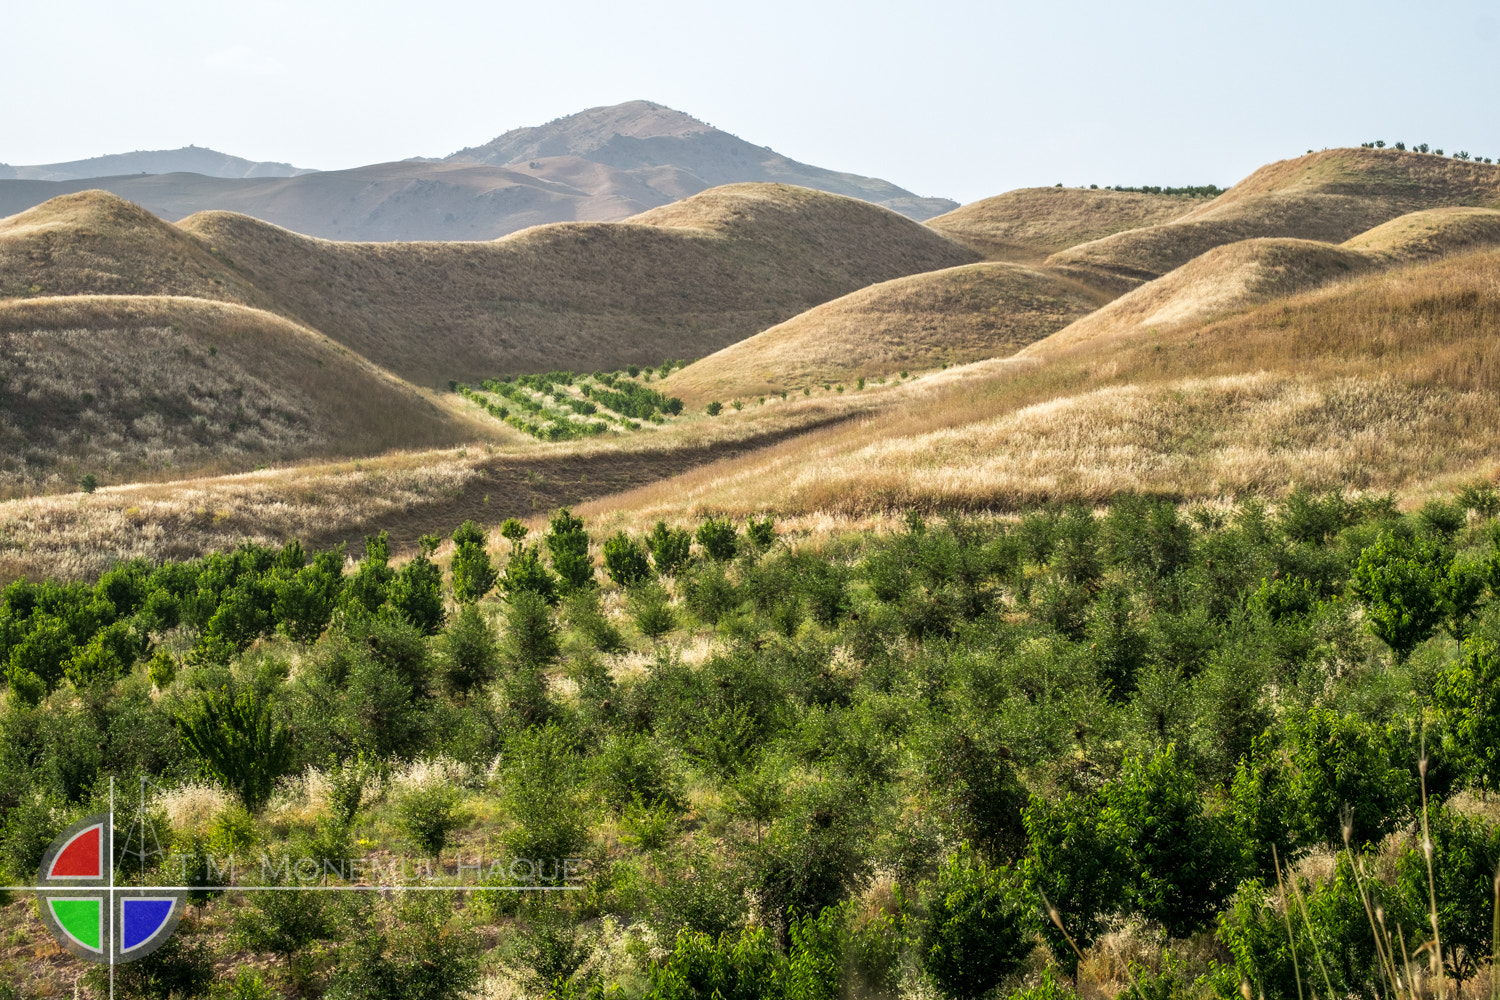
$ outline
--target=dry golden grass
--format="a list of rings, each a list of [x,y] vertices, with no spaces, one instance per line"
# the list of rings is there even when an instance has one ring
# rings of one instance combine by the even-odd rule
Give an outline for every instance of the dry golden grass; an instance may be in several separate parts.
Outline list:
[[[0,298],[31,295],[134,294],[182,295],[239,302],[264,307],[269,303],[250,284],[217,261],[197,240],[135,205],[100,190],[62,196],[20,214],[0,220]]]
[[[1192,210],[1198,202],[1184,197],[1070,188],[1032,188],[1020,189],[972,203],[927,221],[928,226],[975,249],[989,259],[1031,264],[1040,263],[1051,254],[1123,231],[1165,223]]]
[[[1500,211],[1474,208],[1449,208],[1410,213],[1361,234],[1339,246],[1307,240],[1283,239],[1251,239],[1214,248],[1167,274],[1141,286],[1040,343],[1027,353],[1050,353],[1104,336],[1135,334],[1208,320],[1225,312],[1284,297],[1401,263],[1500,244]]]
[[[976,253],[901,215],[854,199],[778,184],[739,184],[711,190],[624,223],[569,223],[535,227],[490,243],[347,244],[309,238],[235,213],[203,212],[172,226],[103,191],[62,197],[7,220],[0,230],[0,296],[99,294],[169,294],[233,300],[272,311],[314,328],[416,384],[438,387],[452,378],[469,381],[508,372],[569,368],[587,370],[702,356],[829,299],[878,281],[974,261]]]
[[[904,370],[926,369],[1010,354],[1090,313],[1118,294],[1059,272],[1006,263],[979,263],[884,282],[818,306],[670,375],[662,388],[694,404],[707,400],[761,395],[837,382],[890,376]]]
[[[188,558],[250,540],[279,544],[294,537],[319,547],[345,542],[358,554],[363,535],[387,529],[395,552],[411,552],[423,533],[448,533],[467,518],[492,526],[509,517],[521,517],[541,528],[551,510],[619,493],[869,412],[880,394],[868,392],[863,399],[841,399],[832,394],[727,412],[722,418],[688,417],[658,432],[544,445],[527,439],[511,445],[477,445],[440,451],[398,452],[370,459],[268,469],[251,473],[109,487],[95,493],[31,497],[0,502],[0,585],[21,575],[93,578],[121,558]]]
[[[1420,210],[1453,206],[1500,207],[1500,166],[1453,160],[1433,155],[1370,149],[1337,149],[1265,166],[1224,194],[1170,223],[1126,231],[1061,251],[1047,259],[1051,265],[1085,267],[1148,279],[1160,276],[1219,245],[1257,237],[1286,237],[1339,243],[1399,216]]]
[[[237,304],[196,299],[143,296],[76,296],[0,301],[0,495],[74,488],[85,471],[108,483],[252,469],[258,465],[337,455],[378,453],[396,448],[440,447],[476,438],[481,426],[441,409],[423,394],[311,330],[274,315]]]
[[[1031,358],[984,362],[936,375],[897,391],[902,402],[856,423],[835,426],[743,458],[700,469],[607,503],[646,518],[679,512],[776,510],[796,517],[824,513],[856,515],[913,505],[933,509],[1002,509],[1053,499],[1096,501],[1127,491],[1189,499],[1280,492],[1294,483],[1415,491],[1495,472],[1500,452],[1500,343],[1492,334],[1500,320],[1500,254],[1492,251],[1379,273],[1253,308],[1211,323],[1176,328],[1151,337],[1111,336]]]
[[[242,216],[204,212],[179,224],[291,315],[417,384],[439,386],[454,378],[469,382],[503,373],[564,368],[588,370],[703,356],[820,303],[878,281],[973,261],[973,252],[894,212],[852,199],[783,185],[747,184],[718,188],[624,222],[543,225],[488,243],[344,244],[310,239]]]
[[[1342,245],[1347,248],[1404,260],[1441,256],[1500,244],[1500,210],[1469,207],[1453,207],[1411,213],[1399,217],[1348,240]]]

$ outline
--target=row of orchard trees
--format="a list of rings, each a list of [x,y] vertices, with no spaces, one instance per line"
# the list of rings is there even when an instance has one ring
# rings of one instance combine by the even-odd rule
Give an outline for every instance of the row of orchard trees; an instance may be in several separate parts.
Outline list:
[[[426,635],[436,635],[448,617],[442,569],[432,559],[442,540],[434,534],[421,538],[417,555],[398,569],[391,565],[388,535],[383,532],[365,539],[364,558],[348,573],[343,545],[310,555],[297,540],[278,548],[250,543],[196,560],[152,566],[142,560],[121,563],[94,584],[20,581],[4,589],[0,618],[0,660],[8,686],[23,699],[34,704],[67,679],[79,687],[123,676],[134,663],[153,654],[151,637],[185,626],[198,636],[191,656],[207,662],[228,662],[259,638],[279,632],[304,645],[318,639],[335,615],[398,615]],[[564,508],[554,514],[540,544],[527,544],[528,528],[509,519],[499,529],[512,546],[503,570],[491,561],[486,531],[470,520],[452,533],[451,597],[460,607],[473,604],[498,587],[508,598],[527,593],[553,605],[562,596],[595,585],[596,571],[583,521]],[[674,575],[688,563],[693,537],[710,560],[731,559],[742,541],[733,522],[710,518],[693,534],[659,523],[643,542],[620,532],[603,543],[605,571],[617,583],[628,588],[660,574]],[[764,550],[775,533],[771,520],[751,520],[745,542]],[[172,658],[162,651],[152,659],[152,672],[163,677],[175,669]]]

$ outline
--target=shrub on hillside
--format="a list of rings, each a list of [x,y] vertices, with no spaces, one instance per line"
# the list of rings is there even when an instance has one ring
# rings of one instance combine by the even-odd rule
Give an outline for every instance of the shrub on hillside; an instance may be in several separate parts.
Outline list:
[[[657,572],[669,576],[675,576],[688,562],[692,537],[686,529],[670,528],[662,521],[657,521],[645,539]]]
[[[461,604],[474,603],[489,593],[495,585],[498,575],[492,565],[486,549],[487,534],[471,519],[455,530],[452,537],[455,547],[451,565],[454,599]]]
[[[696,539],[710,559],[721,561],[732,559],[737,551],[737,530],[732,521],[726,518],[718,519],[710,517],[700,524],[696,533]]]
[[[594,568],[589,553],[590,538],[584,527],[582,519],[575,517],[568,508],[561,508],[551,517],[545,541],[554,569],[561,582],[561,591],[566,594],[591,586],[594,582]]]
[[[619,531],[604,542],[603,551],[606,569],[612,580],[621,587],[630,587],[652,577],[652,569],[645,550],[641,544],[623,531]]]

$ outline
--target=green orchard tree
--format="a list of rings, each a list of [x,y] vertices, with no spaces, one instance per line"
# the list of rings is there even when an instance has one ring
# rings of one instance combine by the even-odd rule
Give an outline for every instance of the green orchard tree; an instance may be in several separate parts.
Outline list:
[[[492,590],[498,577],[486,550],[487,534],[475,521],[467,520],[454,532],[452,538],[456,545],[451,566],[454,596],[458,604],[471,604],[477,602]]]

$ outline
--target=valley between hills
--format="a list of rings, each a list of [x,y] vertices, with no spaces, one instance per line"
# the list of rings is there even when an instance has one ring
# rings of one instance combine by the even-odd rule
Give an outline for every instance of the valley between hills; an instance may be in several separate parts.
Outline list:
[[[65,194],[0,222],[0,576],[95,576],[119,557],[184,557],[244,540],[337,542],[386,528],[399,550],[462,519],[537,518],[565,503],[620,524],[768,511],[807,528],[881,518],[898,509],[1000,511],[1052,500],[1098,502],[1129,493],[1205,502],[1335,485],[1413,496],[1495,474],[1500,418],[1500,167],[1419,153],[1361,148],[1328,150],[1265,166],[1215,198],[1059,187],[1010,192],[919,221],[861,199],[773,181],[724,184],[617,221],[549,223],[487,241],[350,243],[308,237],[239,213],[207,210],[170,222],[103,190]],[[682,414],[635,420],[596,402],[621,391],[681,400]],[[535,390],[495,379],[563,370],[579,377]],[[85,474],[100,488],[77,493]]]

